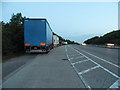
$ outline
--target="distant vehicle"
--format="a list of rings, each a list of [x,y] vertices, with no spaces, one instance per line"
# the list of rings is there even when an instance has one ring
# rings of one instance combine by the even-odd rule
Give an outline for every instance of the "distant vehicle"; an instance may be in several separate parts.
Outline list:
[[[46,19],[33,19],[27,18],[29,19],[25,19],[24,24],[24,43],[25,49],[27,53],[34,53],[39,52],[37,53],[42,52],[49,52],[50,50],[53,46],[53,36],[52,38],[53,34],[52,29],[51,29],[49,24]]]
[[[63,41],[62,43],[63,45],[67,45],[68,43]]]
[[[86,46],[87,44],[86,43],[82,43],[81,46]]]
[[[114,48],[115,46],[115,44],[109,43],[108,44],[107,42],[106,47],[110,48]]]
[[[53,43],[54,47],[57,47],[59,44],[59,37],[57,35],[53,35]]]

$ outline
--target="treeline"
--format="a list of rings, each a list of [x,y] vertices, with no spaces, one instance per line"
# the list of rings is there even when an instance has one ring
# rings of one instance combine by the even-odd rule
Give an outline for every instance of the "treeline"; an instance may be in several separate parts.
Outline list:
[[[2,25],[2,55],[3,57],[9,55],[21,52],[23,53],[24,51],[24,19],[26,19],[26,17],[22,17],[22,14],[20,13],[15,14],[17,15],[13,14],[9,22],[8,23],[0,22]],[[60,40],[65,41],[69,42],[68,43],[68,44],[72,44],[76,42],[72,41],[63,39],[60,35],[59,38],[60,36]]]
[[[67,42],[69,44],[80,44],[78,43],[77,42],[66,39],[65,39],[58,35],[59,39],[60,40],[64,42]]]
[[[102,36],[99,36],[101,37],[96,36],[85,41],[84,42],[84,43],[89,44],[100,44],[113,43],[117,45],[120,45],[120,30],[115,30],[117,31],[113,31]]]
[[[23,26],[25,17],[24,16],[23,18],[21,13],[17,13],[15,16],[13,13],[12,17],[8,23],[1,22],[2,24],[2,53],[3,57],[7,55],[14,54],[14,53],[23,52],[24,50],[24,41],[23,30]]]

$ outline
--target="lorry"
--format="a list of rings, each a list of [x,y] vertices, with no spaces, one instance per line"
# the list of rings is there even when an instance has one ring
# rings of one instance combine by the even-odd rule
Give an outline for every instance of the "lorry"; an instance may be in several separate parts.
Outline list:
[[[51,28],[47,20],[48,19],[40,19],[28,18],[24,20],[24,46],[26,53],[35,53],[48,52],[52,49],[50,48],[53,48],[53,33]]]
[[[58,36],[54,34],[53,37],[53,43],[54,47],[60,46],[59,45],[59,37]]]

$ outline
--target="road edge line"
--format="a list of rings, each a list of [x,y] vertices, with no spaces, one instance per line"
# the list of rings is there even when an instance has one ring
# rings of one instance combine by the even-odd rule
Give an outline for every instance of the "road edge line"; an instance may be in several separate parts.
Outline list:
[[[86,87],[90,90],[91,90],[91,88],[82,76],[83,75],[79,75],[79,73],[74,66],[70,60],[70,59],[67,52],[67,47],[65,46],[66,55],[71,65],[77,74],[78,76],[82,81],[85,86]]]

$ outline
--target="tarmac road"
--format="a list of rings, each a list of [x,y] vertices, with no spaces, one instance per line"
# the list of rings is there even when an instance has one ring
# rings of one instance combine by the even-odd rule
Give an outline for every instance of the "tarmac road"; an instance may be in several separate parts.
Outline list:
[[[53,49],[47,54],[42,54],[34,55],[34,57],[30,59],[30,57],[29,56],[30,62],[26,64],[25,64],[21,67],[18,69],[17,69],[10,74],[6,75],[5,79],[3,82],[3,88],[118,88],[119,83],[120,75],[118,70],[120,69],[118,58],[118,49],[112,49],[96,47],[88,46],[69,45],[65,45]],[[23,59],[23,57],[19,57],[19,59]],[[5,72],[5,69],[3,69],[3,72]]]
[[[81,80],[80,80],[78,76],[74,70],[71,66],[68,60],[67,59],[65,50],[65,46],[62,46],[55,48],[51,50],[48,54],[39,54],[35,57],[34,57],[32,61],[27,64],[24,65],[13,73],[12,75],[8,75],[7,77],[8,78],[3,81],[3,88],[83,88],[85,87]],[[4,69],[3,73],[5,71]],[[22,58],[23,60],[23,57]]]
[[[67,55],[71,64],[76,71],[77,73],[80,77],[84,83],[86,87],[91,88],[118,88],[119,85],[120,87],[120,74],[119,69],[120,71],[120,65],[119,56],[118,49],[101,48],[97,47],[89,46],[84,46],[72,45],[68,45],[70,46],[66,46],[66,50],[68,53]]]

